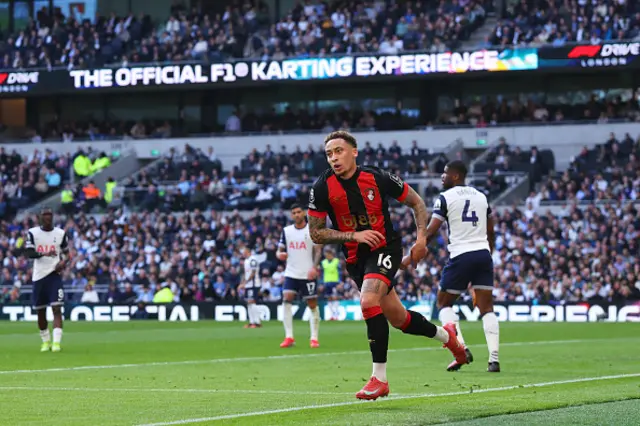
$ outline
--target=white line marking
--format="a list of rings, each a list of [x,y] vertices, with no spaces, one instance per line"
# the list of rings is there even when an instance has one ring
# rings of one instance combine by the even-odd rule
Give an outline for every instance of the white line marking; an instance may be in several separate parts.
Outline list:
[[[479,389],[446,393],[413,395],[402,396],[386,398],[378,400],[379,402],[426,398],[430,398],[465,395],[483,393],[497,392],[525,388],[532,388],[586,382],[618,379],[623,378],[640,377],[640,373],[632,373],[630,374],[625,374],[606,376],[582,378],[538,383],[506,386],[493,388]],[[338,407],[362,404],[366,404],[368,401],[350,401],[346,402],[303,406],[254,412],[225,415],[211,417],[188,419],[140,425],[141,426],[169,426],[240,418],[301,411],[307,410]]]
[[[335,396],[354,395],[353,392],[291,391],[275,390],[264,390],[250,389],[246,390],[240,389],[193,389],[171,388],[95,388],[69,387],[49,387],[27,386],[0,386],[0,391],[51,391],[55,392],[59,391],[68,392],[122,392],[165,393],[226,393],[271,394],[294,395],[320,395]]]
[[[330,352],[324,353],[307,353],[288,355],[280,355],[256,357],[219,358],[200,360],[170,361],[143,363],[120,364],[106,365],[96,365],[39,369],[4,370],[0,370],[0,375],[45,373],[77,371],[132,368],[162,366],[191,365],[209,364],[231,362],[246,362],[272,360],[286,360],[304,358],[367,354],[371,351],[361,351]],[[500,343],[502,347],[560,344],[587,343],[601,341],[621,340],[623,338],[615,338],[613,339],[588,339],[566,340],[515,342]],[[395,349],[388,350],[390,353],[399,352],[444,350],[439,346]],[[475,344],[468,347],[486,347],[486,344]],[[624,338],[624,340],[630,340],[630,338]]]

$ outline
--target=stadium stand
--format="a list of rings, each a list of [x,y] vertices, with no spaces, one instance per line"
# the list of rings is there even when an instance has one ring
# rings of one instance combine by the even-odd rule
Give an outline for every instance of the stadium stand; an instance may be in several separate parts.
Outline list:
[[[279,114],[274,108],[260,112],[248,107],[237,110],[222,125],[203,128],[207,137],[211,134],[240,135],[257,135],[320,132],[327,133],[340,128],[356,132],[369,131],[405,130],[419,128],[464,127],[487,128],[508,125],[559,125],[571,122],[597,122],[602,124],[626,121],[640,121],[639,103],[631,96],[623,98],[616,93],[607,97],[593,96],[570,103],[562,99],[527,99],[523,101],[518,97],[512,99],[485,97],[480,99],[454,100],[451,110],[443,109],[437,117],[409,117],[400,110],[370,110],[341,108],[337,110],[320,109],[312,111],[287,107]],[[182,122],[169,120],[153,120],[105,121],[95,120],[89,117],[73,121],[56,121],[48,123],[28,137],[32,142],[51,141],[84,141],[161,139],[187,136]]]
[[[176,301],[237,300],[242,296],[239,253],[243,245],[263,241],[269,259],[262,266],[263,289],[268,290],[267,300],[277,300],[281,297],[282,267],[275,258],[276,245],[283,226],[287,223],[286,212],[279,210],[263,214],[257,211],[244,218],[236,212],[225,214],[214,210],[207,212],[196,209],[184,215],[145,212],[126,216],[120,211],[98,218],[81,214],[62,223],[72,236],[74,250],[72,266],[64,277],[66,289],[73,301],[94,300],[96,292],[101,302],[110,303],[133,301],[152,302],[154,293],[164,286],[170,286]],[[547,213],[530,215],[517,209],[508,209],[496,214],[497,244],[494,260],[497,269],[495,293],[498,301],[553,303],[588,301],[592,303],[640,299],[640,267],[636,261],[640,253],[639,217],[634,205],[627,203],[581,209],[573,205],[563,216]],[[20,254],[22,232],[33,223],[26,219],[23,223],[2,221],[1,225],[0,249],[4,262],[0,283],[6,304],[28,297],[30,265]],[[427,258],[414,269],[398,276],[399,283],[396,288],[403,299],[433,301],[439,278],[447,255],[442,246],[445,236],[443,232]],[[396,211],[392,219],[405,236],[403,240],[407,247],[413,240],[413,223],[409,212]],[[337,287],[335,295],[345,299],[357,298],[355,288],[348,278]]]
[[[354,1],[346,5],[341,1],[322,2],[308,1],[296,6],[273,23],[266,3],[245,1],[239,6],[229,6],[223,14],[210,14],[195,8],[189,11],[179,3],[175,4],[165,22],[154,23],[149,15],[99,16],[93,21],[78,22],[57,10],[51,17],[44,7],[28,26],[7,38],[0,50],[0,68],[43,68],[64,67],[70,69],[80,69],[111,64],[123,66],[136,63],[169,62],[200,60],[215,62],[244,58],[278,59],[332,54],[369,52],[394,53],[405,50],[427,50],[438,52],[457,47],[460,41],[468,39],[471,33],[483,24],[487,9],[492,9],[492,2],[487,0],[475,0],[442,5],[434,0],[402,5],[389,1]]]
[[[0,147],[0,217],[4,217],[61,189],[64,182],[70,179],[69,168],[73,161],[71,156],[58,155],[49,149],[43,151],[36,149],[28,158],[24,158],[15,152],[8,153],[4,147]]]
[[[613,132],[608,140],[592,149],[583,148],[581,152],[574,160],[569,170],[565,171],[561,176],[549,177],[542,187],[535,200],[563,201],[568,200],[572,201],[637,200],[640,194],[640,137],[636,141],[627,133],[622,140],[618,140]]]
[[[604,0],[595,2],[579,1],[566,2],[562,1],[525,0],[520,2],[514,2],[506,9],[507,13],[504,19],[499,22],[490,38],[490,42],[494,45],[517,45],[530,44],[537,45],[552,44],[557,46],[572,42],[587,43],[598,43],[602,41],[635,39],[640,33],[640,9],[636,1],[626,1]]]

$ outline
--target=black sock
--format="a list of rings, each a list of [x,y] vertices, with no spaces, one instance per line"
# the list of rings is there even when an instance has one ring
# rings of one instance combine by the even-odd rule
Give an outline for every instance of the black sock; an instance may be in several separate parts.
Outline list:
[[[365,312],[365,319],[367,327],[367,332],[373,363],[387,363],[387,357],[389,337],[389,326],[386,318],[380,309],[380,312],[370,317]]]
[[[414,311],[407,310],[407,319],[404,325],[400,328],[404,333],[408,334],[425,336],[429,338],[434,338],[437,332],[437,328],[434,324],[429,321],[422,315]]]

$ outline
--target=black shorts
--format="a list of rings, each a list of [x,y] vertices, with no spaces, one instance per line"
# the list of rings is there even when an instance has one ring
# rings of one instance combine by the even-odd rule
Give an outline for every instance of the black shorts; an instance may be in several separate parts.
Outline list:
[[[384,247],[372,252],[365,257],[361,258],[354,264],[347,264],[347,271],[360,290],[365,279],[379,279],[384,282],[389,286],[389,292],[393,286],[393,280],[401,264],[403,253],[401,248],[392,248]]]
[[[36,310],[44,309],[48,306],[59,306],[63,305],[65,296],[61,277],[57,272],[53,272],[42,279],[33,282],[32,303]]]

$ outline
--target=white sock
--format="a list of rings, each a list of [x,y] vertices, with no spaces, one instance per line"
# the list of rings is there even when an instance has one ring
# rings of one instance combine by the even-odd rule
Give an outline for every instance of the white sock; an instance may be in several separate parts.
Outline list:
[[[489,362],[499,362],[499,323],[497,317],[494,312],[489,312],[482,317],[483,325],[484,330],[489,352]]]
[[[51,338],[50,337],[50,333],[48,329],[44,329],[46,330],[40,330],[40,335],[43,343],[45,343],[50,342]]]
[[[53,342],[59,344],[60,344],[62,339],[63,329],[61,328],[54,328],[53,331]]]
[[[283,321],[285,332],[285,338],[293,338],[293,327],[292,308],[292,304],[288,302],[283,302]]]
[[[443,325],[453,322],[455,325],[457,332],[457,337],[459,341],[462,345],[465,345],[464,339],[462,335],[459,323],[459,317],[451,307],[445,307],[440,310],[439,316],[440,320]]]
[[[449,339],[449,335],[447,331],[443,328],[439,326],[436,326],[437,329],[436,334],[433,338],[443,343],[444,344],[448,343]]]
[[[386,363],[373,363],[373,369],[372,376],[376,377],[379,380],[383,382],[387,382],[386,369]]]
[[[258,304],[252,304],[253,311],[254,313],[253,314],[254,324],[259,325],[261,324],[260,313],[260,311],[257,305]]]
[[[255,324],[254,319],[254,313],[253,308],[254,304],[253,303],[249,303],[247,306],[247,310],[248,320],[250,324]]]
[[[318,340],[319,329],[320,317],[320,313],[319,308],[317,305],[315,308],[311,309],[310,328],[311,340]]]

